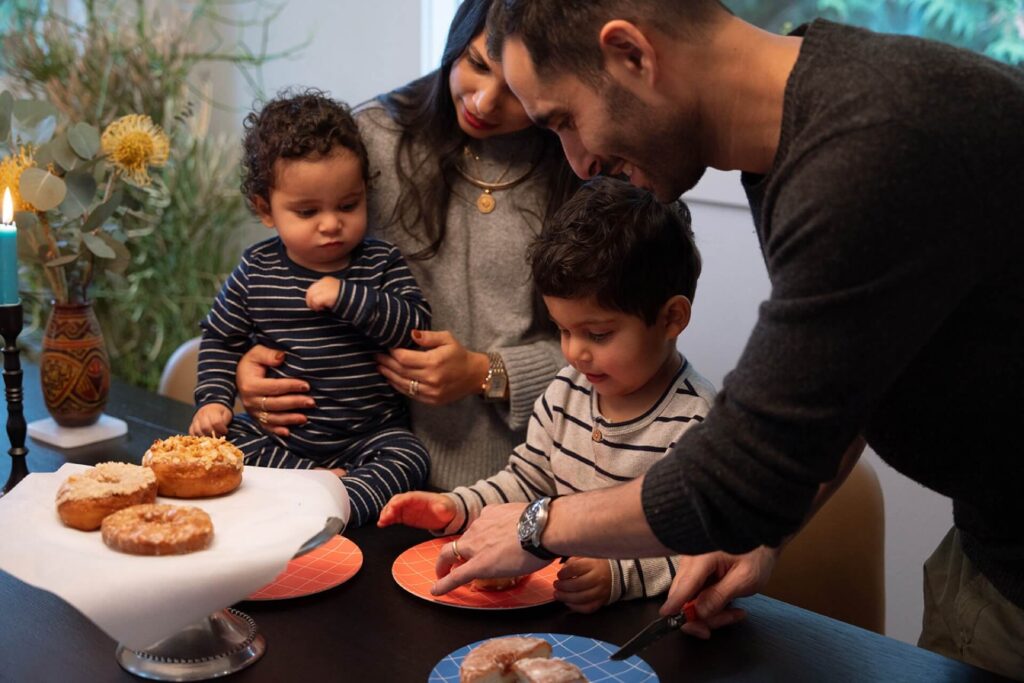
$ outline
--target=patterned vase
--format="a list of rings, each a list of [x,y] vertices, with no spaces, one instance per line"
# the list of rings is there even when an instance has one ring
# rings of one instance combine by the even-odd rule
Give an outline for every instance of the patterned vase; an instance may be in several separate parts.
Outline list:
[[[102,413],[108,398],[110,383],[109,361],[101,331],[91,303],[54,303],[45,331],[40,362],[40,371],[44,400],[50,414],[58,424],[64,427],[77,427],[90,425],[96,422]]]

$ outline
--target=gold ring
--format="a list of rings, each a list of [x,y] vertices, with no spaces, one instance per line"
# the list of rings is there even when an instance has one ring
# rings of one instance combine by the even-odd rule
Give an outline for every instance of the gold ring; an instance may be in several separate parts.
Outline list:
[[[412,379],[414,380],[410,380],[409,385],[408,392],[410,396],[415,396],[418,392],[418,388],[419,384],[418,380]]]
[[[262,410],[257,414],[257,418],[260,423],[267,424],[269,420],[269,416],[267,412]]]
[[[465,562],[465,559],[461,555],[458,550],[457,545],[457,540],[452,541],[452,548],[453,554],[455,558],[458,562]]]
[[[268,398],[265,394],[261,399],[260,404],[260,410],[264,413],[266,413],[266,402]]]

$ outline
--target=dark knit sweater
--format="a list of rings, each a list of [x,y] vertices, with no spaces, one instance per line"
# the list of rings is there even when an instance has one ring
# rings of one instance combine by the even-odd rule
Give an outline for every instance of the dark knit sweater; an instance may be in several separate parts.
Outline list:
[[[1019,428],[1024,399],[1024,229],[1018,194],[1024,192],[1024,72],[945,45],[816,21],[807,28],[799,58],[786,86],[780,145],[768,176],[743,176],[771,282],[771,297],[761,305],[757,324],[735,370],[727,378],[708,419],[681,439],[674,454],[652,467],[645,481],[642,503],[657,538],[678,552],[693,554],[719,549],[740,553],[761,544],[776,545],[799,526],[820,483],[834,477],[845,446],[861,431],[881,458],[911,478],[953,500],[955,525],[963,532],[965,553],[1006,598],[1024,608],[1024,441]]]

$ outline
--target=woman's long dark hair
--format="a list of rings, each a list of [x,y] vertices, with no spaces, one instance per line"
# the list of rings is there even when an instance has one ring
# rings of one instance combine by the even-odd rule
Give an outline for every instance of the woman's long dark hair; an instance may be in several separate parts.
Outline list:
[[[402,191],[388,223],[398,223],[408,234],[426,239],[429,245],[407,257],[419,260],[428,259],[436,255],[445,239],[447,215],[458,161],[469,138],[460,128],[450,90],[449,79],[452,67],[475,37],[485,30],[486,17],[492,0],[466,0],[459,5],[449,30],[440,66],[437,70],[377,99],[402,129],[396,153],[395,164]],[[550,188],[544,215],[545,222],[581,184],[568,166],[556,135],[538,128],[535,133],[543,140],[543,150],[535,173],[542,175],[543,187]]]

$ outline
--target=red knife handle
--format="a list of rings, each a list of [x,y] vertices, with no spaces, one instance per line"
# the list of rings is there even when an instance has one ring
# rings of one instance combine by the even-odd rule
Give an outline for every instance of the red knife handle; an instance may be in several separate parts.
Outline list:
[[[700,620],[695,605],[695,600],[692,600],[684,604],[683,609],[683,613],[686,618],[686,622],[694,622]]]

